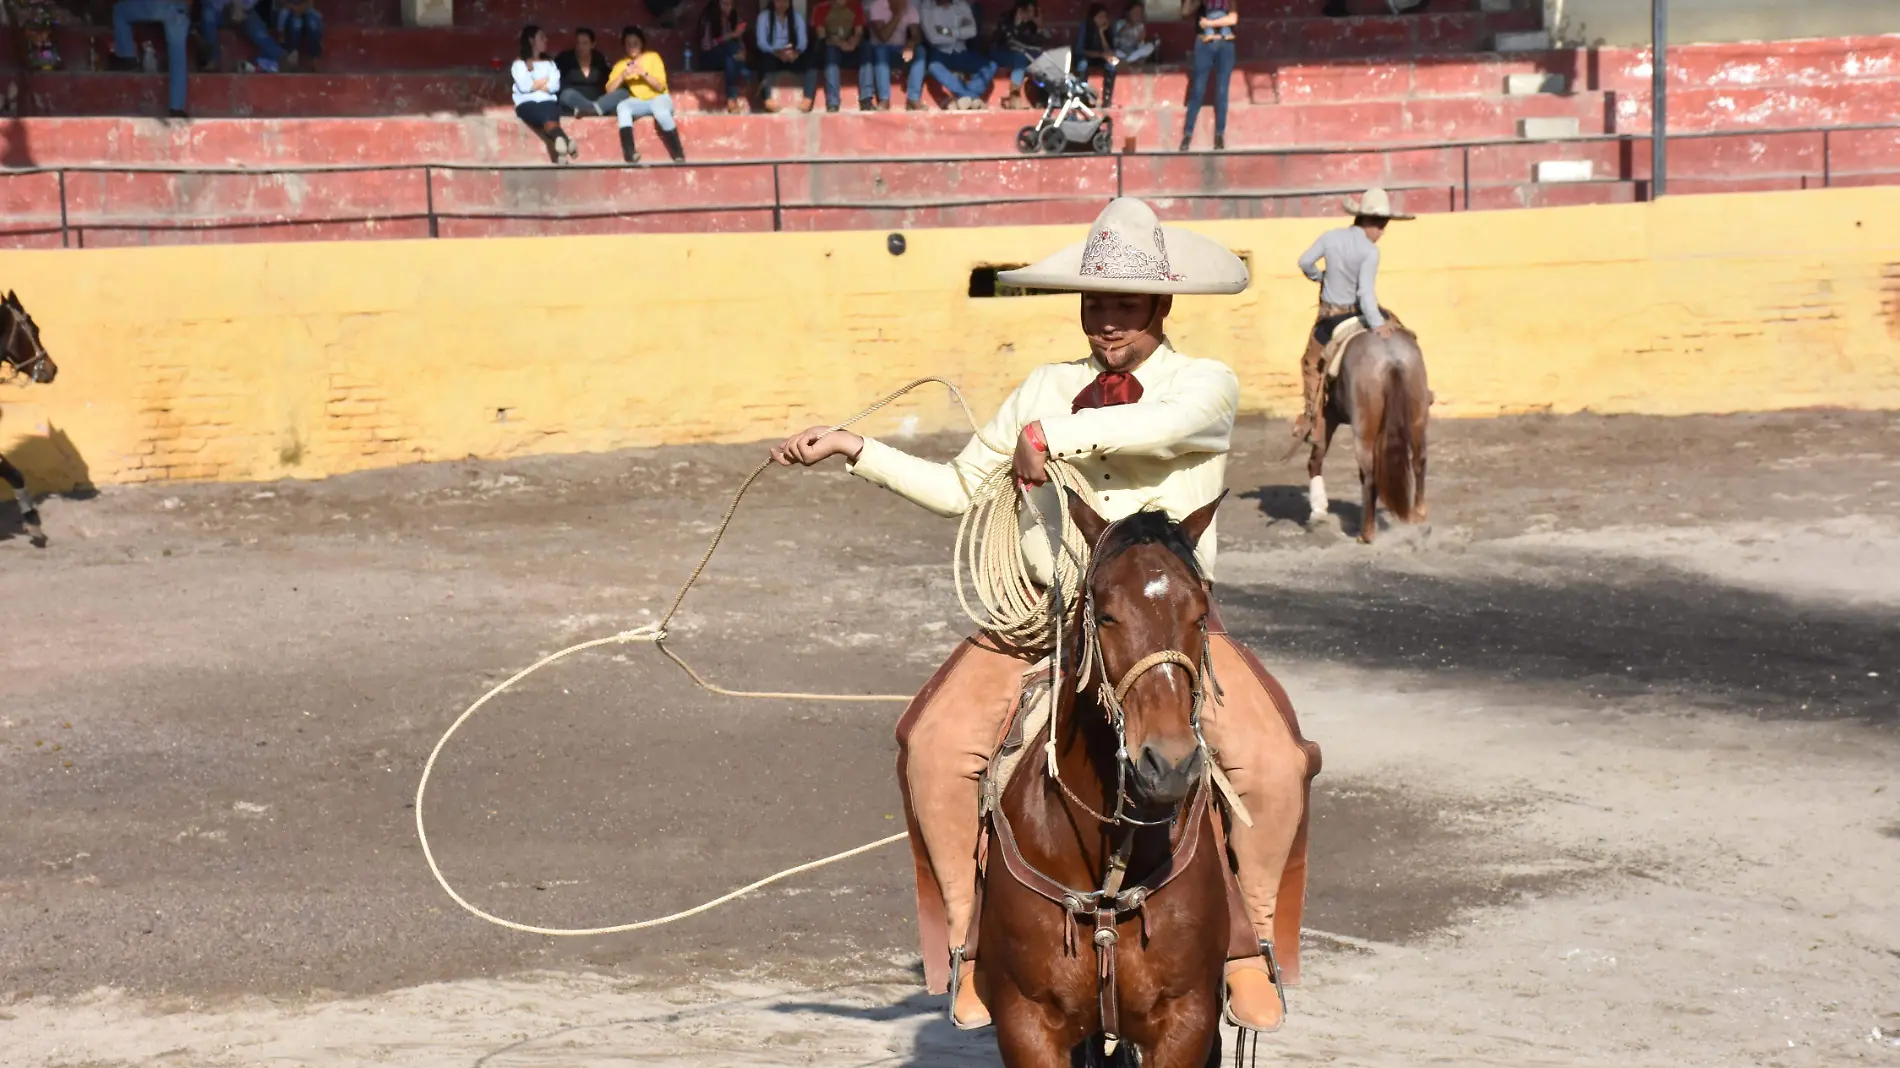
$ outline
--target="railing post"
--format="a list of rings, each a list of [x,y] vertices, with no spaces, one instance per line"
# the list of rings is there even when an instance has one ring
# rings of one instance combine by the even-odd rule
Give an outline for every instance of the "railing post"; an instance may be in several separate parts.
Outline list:
[[[1831,188],[1831,130],[1825,127],[1821,130],[1823,154],[1823,188]]]
[[[1124,179],[1123,164],[1124,154],[1118,152],[1115,156],[1115,167],[1117,191],[1117,198],[1124,196]]]
[[[1470,211],[1471,178],[1470,155],[1471,147],[1468,143],[1461,146],[1462,166],[1463,211]]]
[[[425,163],[423,170],[425,181],[425,196],[429,238],[439,238],[438,222],[433,203],[432,167]]]
[[[1666,64],[1668,30],[1667,23],[1667,0],[1652,0],[1652,71],[1651,186],[1649,199],[1653,201],[1663,196],[1666,190],[1667,158],[1667,87]]]
[[[780,177],[780,165],[776,161],[771,164],[772,170],[773,194],[773,232],[781,232],[783,228],[783,210]]]
[[[63,248],[71,248],[68,211],[65,169],[61,168],[56,172],[58,185],[61,235]]]

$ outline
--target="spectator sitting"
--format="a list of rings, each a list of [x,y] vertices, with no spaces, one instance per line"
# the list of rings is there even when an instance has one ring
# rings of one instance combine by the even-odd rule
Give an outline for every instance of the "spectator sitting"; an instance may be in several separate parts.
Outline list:
[[[727,112],[737,114],[743,110],[744,85],[747,75],[745,37],[748,24],[739,17],[735,0],[708,0],[700,20],[698,33],[701,62],[706,68],[723,70],[724,76],[724,90]]]
[[[157,22],[163,26],[167,54],[169,115],[174,118],[187,118],[187,44],[190,26],[188,6],[185,0],[117,0],[112,9],[113,45],[109,69],[121,71],[137,71],[141,67],[132,27],[136,24]]]
[[[610,64],[596,48],[596,35],[590,28],[582,27],[574,31],[574,47],[559,54],[555,60],[561,86],[559,100],[571,113],[577,115],[591,114],[597,116],[607,114],[596,105],[606,91]]]
[[[670,157],[675,163],[684,162],[685,157],[678,132],[664,64],[658,53],[647,48],[644,32],[639,27],[629,26],[622,30],[626,57],[614,66],[606,86],[606,93],[596,105],[605,108],[610,100],[617,116],[623,156],[627,164],[640,161],[633,135],[633,121],[640,117],[652,117]]]
[[[519,35],[518,59],[511,65],[512,97],[517,115],[544,141],[552,163],[571,162],[577,155],[577,148],[560,124],[562,113],[559,101],[560,77],[557,65],[546,57],[547,37],[536,24],[528,24]]]
[[[1154,58],[1158,47],[1158,41],[1148,37],[1145,19],[1145,6],[1142,0],[1131,0],[1124,10],[1123,18],[1116,22],[1112,30],[1112,46],[1118,69],[1132,64],[1144,62]]]
[[[992,57],[998,65],[1009,69],[1010,93],[1002,105],[1008,109],[1023,108],[1022,89],[1029,63],[1047,46],[1047,34],[1039,25],[1039,7],[1036,0],[1017,0],[1011,14],[998,26]]]
[[[891,71],[894,59],[909,64],[913,73],[908,97],[912,107],[921,109],[922,84],[925,66],[917,12],[910,0],[874,0],[865,8],[868,24],[865,58],[860,68],[860,101],[873,100],[877,110],[889,110]]]
[[[1112,106],[1113,93],[1119,60],[1115,52],[1113,32],[1106,6],[1101,3],[1093,3],[1089,8],[1079,30],[1072,60],[1074,73],[1085,81],[1090,70],[1098,67],[1103,73],[1101,107]]]
[[[826,110],[835,114],[841,107],[841,67],[848,63],[858,67],[860,72],[860,109],[873,111],[873,106],[862,92],[862,72],[864,68],[862,50],[865,33],[865,19],[863,10],[858,0],[821,0],[812,10],[812,31],[824,50],[814,55],[813,60],[822,60],[824,69]],[[807,108],[812,105],[808,97]]]
[[[278,36],[287,52],[285,62],[309,72],[315,72],[315,62],[322,54],[323,19],[313,0],[275,0],[274,15]]]
[[[976,17],[967,0],[932,0],[920,16],[923,37],[930,51],[928,72],[952,97],[950,108],[962,110],[979,110],[985,106],[984,100],[997,66],[982,53],[970,47],[970,43],[977,35]]]
[[[761,76],[762,108],[769,113],[781,110],[772,95],[776,76],[782,73],[800,72],[804,74],[804,109],[809,110],[814,102],[817,71],[806,60],[809,41],[804,18],[793,10],[791,0],[768,0],[758,15],[755,32],[757,70]]]
[[[286,52],[270,35],[255,7],[257,0],[202,0],[200,11],[200,30],[204,51],[202,69],[213,72],[218,69],[221,55],[220,27],[227,20],[241,31],[257,50],[256,69],[269,73],[277,73]]]

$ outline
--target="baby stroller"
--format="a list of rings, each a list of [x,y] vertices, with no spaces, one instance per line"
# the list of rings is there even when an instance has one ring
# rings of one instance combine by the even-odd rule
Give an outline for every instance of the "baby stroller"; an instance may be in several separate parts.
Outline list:
[[[1091,150],[1096,153],[1109,153],[1113,145],[1112,119],[1095,113],[1096,96],[1087,81],[1074,75],[1070,68],[1071,50],[1065,46],[1044,50],[1027,68],[1028,81],[1043,98],[1043,113],[1033,125],[1022,127],[1017,136],[1017,149],[1023,153],[1059,154],[1069,151]]]

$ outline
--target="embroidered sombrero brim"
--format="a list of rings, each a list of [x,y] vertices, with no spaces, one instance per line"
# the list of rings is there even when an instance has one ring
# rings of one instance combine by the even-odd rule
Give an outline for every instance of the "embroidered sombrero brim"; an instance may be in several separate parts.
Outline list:
[[[1219,242],[1192,231],[1158,225],[1149,206],[1131,197],[1113,200],[1091,228],[1089,237],[1029,266],[997,273],[998,282],[1025,288],[1069,292],[1111,292],[1155,295],[1239,293],[1247,288],[1250,275],[1244,262]]]

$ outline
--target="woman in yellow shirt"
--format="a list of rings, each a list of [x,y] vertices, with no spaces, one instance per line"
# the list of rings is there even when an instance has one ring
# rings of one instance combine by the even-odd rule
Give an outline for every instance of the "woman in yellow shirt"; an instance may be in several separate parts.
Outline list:
[[[623,29],[623,45],[626,57],[614,66],[607,81],[605,94],[595,105],[603,115],[610,106],[616,113],[624,159],[629,163],[638,162],[640,157],[635,147],[632,128],[635,118],[647,116],[654,118],[661,139],[674,162],[683,162],[685,158],[678,131],[664,63],[658,53],[648,49],[643,31],[634,25]]]

